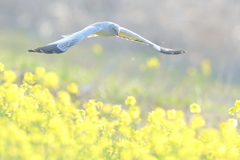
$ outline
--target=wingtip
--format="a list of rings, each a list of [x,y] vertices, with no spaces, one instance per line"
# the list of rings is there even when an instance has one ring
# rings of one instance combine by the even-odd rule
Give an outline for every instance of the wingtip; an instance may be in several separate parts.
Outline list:
[[[183,50],[182,53],[187,53],[187,51],[185,50]]]
[[[178,50],[163,48],[161,47],[160,51],[159,52],[166,54],[176,55],[185,53],[188,51],[184,50]]]
[[[184,54],[182,53],[187,53],[187,51],[185,50],[176,50],[172,52],[173,55]]]
[[[36,52],[32,49],[31,49],[29,50],[27,51],[29,52]]]

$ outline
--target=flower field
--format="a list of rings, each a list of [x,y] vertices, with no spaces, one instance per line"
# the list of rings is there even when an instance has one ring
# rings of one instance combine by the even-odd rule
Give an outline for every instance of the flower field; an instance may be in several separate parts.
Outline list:
[[[44,67],[37,67],[34,72],[26,72],[22,77],[17,75],[16,71],[5,69],[4,64],[0,64],[0,78],[1,82],[0,91],[0,159],[3,160],[44,160],[42,159],[53,160],[77,159],[86,160],[129,160],[133,159],[138,160],[214,160],[240,160],[240,138],[237,126],[237,117],[239,117],[240,105],[240,101],[236,100],[233,107],[229,106],[229,114],[234,117],[218,123],[216,128],[207,126],[208,121],[202,115],[202,109],[200,105],[193,102],[187,107],[191,115],[187,116],[181,109],[171,109],[169,110],[157,107],[146,113],[147,116],[141,116],[144,112],[143,108],[136,98],[130,95],[121,104],[113,104],[90,99],[83,103],[78,97],[80,94],[77,83],[71,82],[61,85],[59,75],[54,72],[48,72]],[[152,63],[148,62],[154,66],[160,66],[152,59]],[[205,71],[206,75],[211,71]]]

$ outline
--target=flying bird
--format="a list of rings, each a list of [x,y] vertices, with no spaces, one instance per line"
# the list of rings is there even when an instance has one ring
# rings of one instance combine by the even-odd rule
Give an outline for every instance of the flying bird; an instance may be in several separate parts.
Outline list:
[[[53,42],[41,47],[39,47],[35,49],[27,50],[30,52],[37,52],[50,54],[55,53],[60,54],[58,53],[62,53],[66,51],[72,46],[76,44],[85,38],[88,37],[88,38],[97,36],[108,37],[115,36],[134,41],[142,43],[150,46],[159,52],[166,54],[170,54],[175,55],[187,52],[184,50],[179,50],[164,48],[155,44],[152,42],[133,32],[125,28],[119,26],[119,25],[112,22],[97,22],[84,28],[84,29],[69,35],[63,36],[63,38],[57,41]]]

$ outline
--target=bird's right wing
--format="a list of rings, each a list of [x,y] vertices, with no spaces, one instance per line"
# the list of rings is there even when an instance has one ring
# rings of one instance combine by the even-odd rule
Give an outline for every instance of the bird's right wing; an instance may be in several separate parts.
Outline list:
[[[134,33],[134,32],[122,27],[121,26],[120,31],[118,34],[118,38],[119,37],[129,40],[138,42],[143,43],[148,45],[151,44],[153,45],[153,43],[147,40],[136,33]]]
[[[125,28],[121,27],[118,36],[119,37],[129,40],[130,40],[143,43],[144,44],[152,46],[153,48],[159,52],[166,54],[172,54],[174,55],[184,53],[187,51],[183,50],[179,50],[164,48],[155,44],[148,40],[142,37],[136,33],[133,32]]]
[[[96,23],[89,26],[78,32],[73,33],[68,36],[63,36],[65,37],[57,41],[51,43],[45,46],[40,47],[35,49],[29,50],[27,51],[32,52],[49,53],[47,54],[56,53],[62,53],[66,51],[72,46],[79,42],[83,39],[101,30],[102,30],[102,28],[101,24],[97,23]]]

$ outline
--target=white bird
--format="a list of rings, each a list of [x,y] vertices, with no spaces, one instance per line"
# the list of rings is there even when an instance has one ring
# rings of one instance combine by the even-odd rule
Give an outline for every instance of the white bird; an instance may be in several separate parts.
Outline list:
[[[38,48],[30,50],[27,51],[32,52],[36,52],[52,54],[53,53],[62,53],[66,51],[72,46],[76,44],[82,40],[87,37],[91,37],[100,36],[104,37],[117,36],[129,40],[140,42],[144,44],[148,45],[152,47],[156,50],[162,53],[166,54],[170,54],[174,55],[183,53],[187,52],[184,50],[179,50],[164,48],[155,44],[150,41],[131,31],[125,28],[119,26],[119,25],[112,22],[98,22],[88,26],[82,30],[66,36],[62,36],[65,37],[59,40]]]

